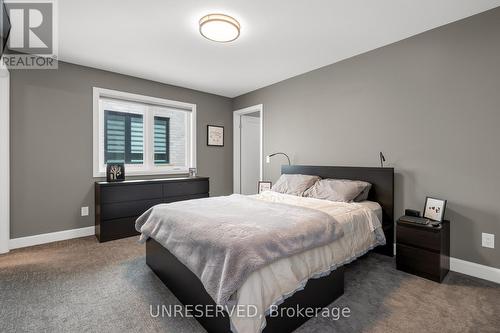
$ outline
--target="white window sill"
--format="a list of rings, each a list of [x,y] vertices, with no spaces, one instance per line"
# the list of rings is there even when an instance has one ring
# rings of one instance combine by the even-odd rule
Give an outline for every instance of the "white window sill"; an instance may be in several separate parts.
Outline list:
[[[125,177],[132,176],[146,176],[165,175],[180,175],[185,174],[185,175],[189,174],[189,170],[182,169],[184,170],[172,170],[144,171],[129,171],[125,170]],[[106,177],[106,173],[107,172],[103,171],[102,172],[94,173],[93,177],[96,178],[104,178]]]

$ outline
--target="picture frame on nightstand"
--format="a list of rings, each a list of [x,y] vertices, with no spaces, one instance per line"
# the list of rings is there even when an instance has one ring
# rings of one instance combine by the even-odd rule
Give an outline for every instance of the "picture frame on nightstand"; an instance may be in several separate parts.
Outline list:
[[[447,200],[444,200],[430,197],[426,197],[426,199],[424,209],[423,217],[429,219],[433,221],[442,222],[446,208]]]
[[[259,181],[258,184],[258,192],[259,194],[265,191],[271,190],[272,184],[272,182],[268,181]]]

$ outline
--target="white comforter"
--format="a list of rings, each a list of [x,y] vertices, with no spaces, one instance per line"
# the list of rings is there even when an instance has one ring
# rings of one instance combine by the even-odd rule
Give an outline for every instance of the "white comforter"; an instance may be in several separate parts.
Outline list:
[[[336,268],[357,258],[378,245],[385,244],[385,238],[381,229],[381,224],[371,202],[370,207],[362,203],[343,203],[288,195],[269,191],[253,196],[258,199],[273,202],[277,202],[317,209],[333,216],[343,226],[344,236],[330,244],[312,249],[290,257],[279,260],[252,273],[247,280],[234,296],[236,304],[257,306],[259,315],[247,318],[238,316],[234,313],[231,317],[232,331],[236,333],[253,333],[260,332],[265,326],[265,315],[271,306],[280,303],[295,292],[302,289],[310,278],[316,278],[324,276]]]

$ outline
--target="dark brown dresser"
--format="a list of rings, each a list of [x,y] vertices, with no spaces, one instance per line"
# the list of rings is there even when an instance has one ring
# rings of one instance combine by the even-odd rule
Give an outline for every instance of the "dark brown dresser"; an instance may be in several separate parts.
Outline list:
[[[439,227],[434,227],[430,225],[422,225],[406,223],[401,221],[397,221],[396,238],[396,263],[397,269],[429,279],[433,280],[437,282],[441,282],[449,271],[450,259],[449,260],[450,248],[450,221],[444,220]]]
[[[95,231],[97,239],[101,242],[137,235],[139,234],[135,229],[135,220],[144,212],[156,204],[208,197],[209,195],[209,178],[205,177],[188,177],[184,178],[173,178],[149,180],[132,180],[120,182],[95,182]]]

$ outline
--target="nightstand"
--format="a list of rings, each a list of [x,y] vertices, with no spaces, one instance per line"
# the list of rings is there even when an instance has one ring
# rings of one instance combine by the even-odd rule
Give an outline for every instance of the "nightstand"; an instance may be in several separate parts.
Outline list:
[[[444,220],[439,227],[434,227],[430,225],[419,225],[398,221],[396,231],[396,266],[398,270],[417,275],[437,282],[441,282],[449,271],[450,227],[450,221]]]

